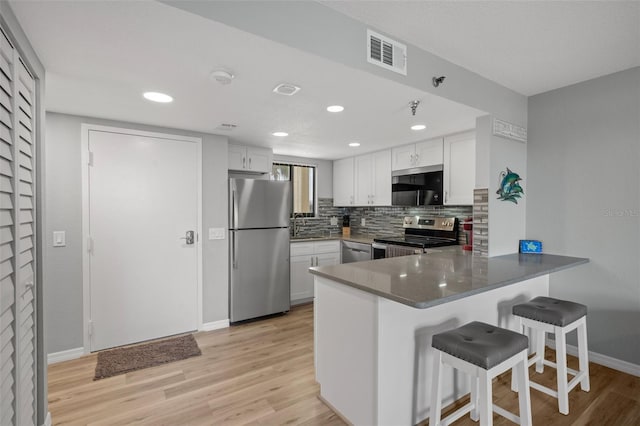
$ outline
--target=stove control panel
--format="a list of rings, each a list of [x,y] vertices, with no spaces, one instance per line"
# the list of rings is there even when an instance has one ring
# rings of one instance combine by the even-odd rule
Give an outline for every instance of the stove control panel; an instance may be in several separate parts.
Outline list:
[[[436,217],[414,216],[408,216],[403,218],[403,228],[426,229],[448,231],[453,231],[456,223],[456,217]]]

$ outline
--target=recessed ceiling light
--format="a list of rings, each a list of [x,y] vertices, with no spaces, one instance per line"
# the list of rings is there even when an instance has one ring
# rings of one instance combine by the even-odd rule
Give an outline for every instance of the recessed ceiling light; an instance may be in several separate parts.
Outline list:
[[[288,136],[288,133],[280,131],[276,131],[278,132],[273,132],[272,135],[275,136],[280,137],[284,137]]]
[[[420,130],[424,130],[426,127],[426,125],[422,124],[417,124],[412,126],[411,125],[411,129],[415,131]]]
[[[353,147],[359,147],[360,145],[360,143],[358,142],[352,142],[348,144],[348,146]]]
[[[164,103],[168,103],[173,101],[172,97],[166,94],[158,92],[145,92],[143,95],[145,99],[155,102]]]
[[[344,109],[344,107],[339,105],[334,105],[327,107],[327,111],[330,112],[342,112]]]

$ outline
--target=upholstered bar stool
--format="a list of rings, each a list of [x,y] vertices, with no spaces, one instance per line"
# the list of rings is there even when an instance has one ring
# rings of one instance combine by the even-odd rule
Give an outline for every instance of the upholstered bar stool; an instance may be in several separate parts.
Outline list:
[[[528,302],[513,306],[512,311],[518,322],[518,331],[524,331],[524,328],[530,328],[535,335],[535,354],[528,362],[528,366],[535,363],[537,372],[542,373],[545,365],[556,368],[557,372],[557,391],[532,381],[530,383],[531,387],[558,399],[559,412],[565,415],[569,413],[568,394],[579,382],[582,390],[588,392],[590,389],[587,342],[586,319],[587,307],[578,303],[546,297],[536,297]],[[566,333],[577,329],[579,364],[579,372],[568,368],[566,358]],[[546,332],[555,334],[556,358],[555,363],[545,359],[545,344]],[[518,377],[512,377],[512,390],[516,390]],[[567,373],[575,376],[567,382]]]
[[[434,335],[432,339],[432,346],[435,350],[429,426],[448,425],[470,412],[472,420],[477,421],[479,416],[481,426],[493,425],[493,411],[516,423],[523,425],[532,425],[527,366],[528,338],[521,334],[480,322],[472,322],[456,329]],[[441,392],[442,368],[445,363],[471,376],[471,398],[468,404],[441,420],[442,398]],[[492,378],[512,368],[518,376],[519,406],[519,417],[493,404],[492,397]]]

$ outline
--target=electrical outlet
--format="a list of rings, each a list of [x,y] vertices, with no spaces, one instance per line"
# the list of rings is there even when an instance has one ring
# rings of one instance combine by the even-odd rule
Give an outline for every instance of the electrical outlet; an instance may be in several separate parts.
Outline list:
[[[363,227],[367,226],[366,225],[366,221],[365,218],[361,218],[361,223],[359,224]]]
[[[331,217],[330,220],[330,225],[333,226],[337,226],[338,222],[338,218],[336,217]]]

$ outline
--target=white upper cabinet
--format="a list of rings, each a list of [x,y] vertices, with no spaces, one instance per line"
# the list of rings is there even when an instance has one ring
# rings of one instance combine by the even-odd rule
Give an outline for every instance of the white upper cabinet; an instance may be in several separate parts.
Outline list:
[[[392,171],[443,164],[443,138],[435,138],[409,145],[398,147],[392,149]]]
[[[334,192],[334,206],[386,206],[391,205],[391,150],[386,150],[351,158],[334,161],[334,178],[333,182]]]
[[[444,205],[473,205],[473,191],[475,187],[475,132],[468,132],[451,136],[444,137]]]
[[[375,172],[374,169],[375,168],[373,155],[362,155],[364,156],[355,157],[354,162],[355,160],[355,205],[371,205],[371,199],[375,190],[375,184],[373,178]]]
[[[228,169],[230,170],[247,172],[252,173],[270,173],[272,168],[273,153],[271,149],[243,146],[230,144],[228,148]]]
[[[334,161],[333,166],[333,186],[334,206],[349,206],[354,205],[354,158],[343,159]]]
[[[372,174],[370,178],[373,183],[373,188],[370,205],[381,206],[387,206],[391,205],[392,196],[391,189],[391,150],[386,150],[370,154],[373,160],[373,167]]]

